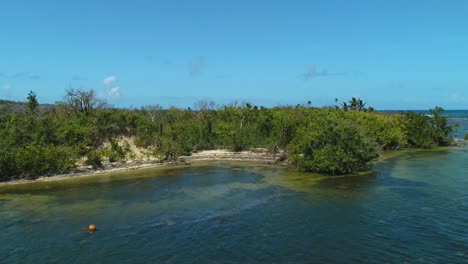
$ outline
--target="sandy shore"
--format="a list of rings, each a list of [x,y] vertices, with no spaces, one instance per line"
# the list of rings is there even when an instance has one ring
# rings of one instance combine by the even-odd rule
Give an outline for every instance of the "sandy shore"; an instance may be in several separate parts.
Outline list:
[[[211,150],[194,153],[190,156],[180,156],[177,161],[169,161],[161,162],[157,160],[134,160],[123,162],[110,163],[104,164],[103,168],[95,170],[90,167],[83,167],[69,173],[48,176],[44,176],[31,180],[27,180],[23,179],[0,182],[0,186],[12,185],[37,182],[41,182],[65,180],[72,178],[76,178],[89,177],[120,172],[143,169],[157,168],[180,167],[189,166],[193,163],[200,163],[210,161],[241,161],[254,162],[268,164],[275,164],[282,161],[282,153],[273,154],[264,149],[254,149],[245,151],[235,152],[222,149],[217,150]]]

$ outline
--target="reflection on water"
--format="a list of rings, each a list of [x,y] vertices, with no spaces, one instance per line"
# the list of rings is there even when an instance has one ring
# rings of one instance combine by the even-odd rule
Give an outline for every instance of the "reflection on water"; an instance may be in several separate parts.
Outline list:
[[[62,263],[67,262],[172,262],[176,263],[197,262],[201,263],[229,261],[240,262],[365,262],[426,263],[430,262],[461,263],[468,258],[468,177],[467,150],[460,148],[433,152],[411,152],[375,165],[373,173],[348,177],[326,177],[294,171],[286,168],[237,163],[225,164],[218,163],[182,168],[137,171],[88,178],[0,187],[0,223],[2,227],[0,261],[5,263],[28,262]],[[87,231],[87,225],[95,223],[99,230],[92,234]]]

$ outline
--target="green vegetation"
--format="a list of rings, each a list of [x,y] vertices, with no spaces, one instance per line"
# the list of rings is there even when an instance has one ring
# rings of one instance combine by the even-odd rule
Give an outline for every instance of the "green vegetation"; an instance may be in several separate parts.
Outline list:
[[[85,164],[88,165],[92,166],[95,169],[99,168],[103,166],[102,161],[102,155],[99,151],[93,150],[92,150],[88,152],[86,156],[87,158]]]
[[[448,121],[447,117],[443,115],[443,108],[437,107],[434,109],[429,109],[430,116],[410,112],[405,114],[405,126],[408,139],[408,145],[414,147],[429,148],[435,145],[443,146],[447,146],[453,143],[453,138],[449,136],[453,129],[453,126],[448,125]]]
[[[343,174],[354,172],[365,168],[367,162],[371,160],[377,156],[375,145],[371,138],[367,137],[363,128],[350,120],[341,117],[335,112],[323,112],[306,119],[306,125],[299,127],[297,134],[290,145],[291,155],[292,160],[298,167],[308,171],[313,171],[322,173]]]
[[[465,134],[464,136],[464,140],[468,140],[468,134]]]
[[[16,107],[0,107],[0,181],[21,178],[33,178],[43,175],[66,172],[74,168],[78,160],[84,158],[86,164],[96,169],[102,167],[104,162],[116,162],[125,160],[129,147],[119,145],[117,139],[123,136],[134,137],[138,147],[145,148],[162,161],[176,159],[181,155],[188,155],[195,151],[220,148],[228,148],[236,151],[258,147],[267,148],[272,151],[284,150],[292,164],[303,170],[331,174],[345,174],[365,169],[369,161],[376,157],[379,150],[398,149],[410,147],[423,148],[449,145],[452,141],[450,134],[452,129],[443,113],[443,109],[438,107],[429,111],[431,116],[409,112],[394,114],[377,112],[371,107],[367,107],[363,101],[355,98],[329,108],[313,108],[310,102],[305,105],[265,108],[246,103],[218,106],[211,102],[199,102],[194,109],[164,108],[157,106],[146,106],[140,109],[116,109],[110,107],[92,91],[78,90],[67,90],[63,101],[46,107],[40,105],[33,91],[28,94],[27,103],[0,101]]]
[[[37,112],[39,104],[37,100],[37,98],[36,94],[32,91],[31,90],[28,94],[27,101],[28,99],[27,106],[27,112],[30,114],[34,114]]]

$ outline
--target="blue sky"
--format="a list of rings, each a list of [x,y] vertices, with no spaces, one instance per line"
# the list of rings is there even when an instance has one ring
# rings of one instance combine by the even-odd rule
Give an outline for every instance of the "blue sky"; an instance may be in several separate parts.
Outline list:
[[[347,99],[352,96],[360,97],[378,109],[425,109],[438,105],[448,109],[468,109],[468,1],[399,1],[332,1],[270,1],[207,1],[199,0],[143,1],[139,0],[127,1],[39,1],[4,0],[1,5],[0,28],[0,99],[24,100],[29,89],[35,91],[41,103],[59,101],[67,88],[93,89],[115,106],[139,106],[148,104],[191,106],[196,100],[209,99],[224,103],[240,100],[268,106],[312,102],[315,106],[332,105],[334,98]]]

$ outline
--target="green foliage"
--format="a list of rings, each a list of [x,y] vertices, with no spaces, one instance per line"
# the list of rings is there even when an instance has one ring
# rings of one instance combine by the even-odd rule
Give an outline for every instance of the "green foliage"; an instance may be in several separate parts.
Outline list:
[[[113,152],[111,152],[108,157],[109,158],[109,162],[116,162],[122,159],[118,154],[119,153]]]
[[[37,104],[36,96],[32,91],[28,96],[28,103],[24,103],[21,111],[0,111],[0,181],[15,178],[28,178],[63,172],[72,168],[79,157],[87,156],[86,163],[96,168],[101,167],[103,157],[112,162],[124,160],[129,154],[130,146],[120,146],[115,139],[124,136],[133,138],[137,146],[147,148],[162,161],[175,160],[181,155],[188,155],[195,151],[224,148],[237,151],[256,147],[267,148],[273,151],[280,149],[286,152],[293,164],[305,170],[336,174],[348,173],[365,168],[367,163],[376,154],[375,149],[397,149],[407,147],[428,147],[450,144],[452,127],[440,107],[432,109],[429,116],[413,113],[392,114],[376,112],[360,99],[353,98],[349,101],[331,108],[314,108],[311,104],[270,108],[260,107],[247,103],[236,103],[220,107],[211,102],[198,103],[197,110],[176,108],[164,109],[159,106],[146,106],[141,109],[114,109],[106,107],[106,102],[99,99],[93,91],[69,90],[61,103],[44,108]],[[102,149],[106,142],[110,142],[110,147]]]
[[[432,136],[433,141],[438,145],[445,146],[449,145],[453,142],[453,138],[449,137],[450,134],[453,130],[453,126],[448,125],[448,119],[444,114],[443,116],[444,109],[440,107],[435,107],[434,109],[430,109],[429,111],[431,115],[430,123],[433,129]]]
[[[85,164],[93,167],[93,169],[97,169],[102,167],[103,166],[102,161],[102,155],[99,151],[93,150],[92,150],[88,152],[86,157],[87,157]]]
[[[412,147],[430,148],[436,144],[432,139],[432,129],[429,123],[430,122],[430,118],[424,115],[411,112],[405,114],[405,130],[407,135],[408,141],[408,145]]]
[[[6,149],[2,148],[0,151],[0,180],[7,180],[17,178],[25,178],[30,179],[42,175],[61,173],[64,173],[75,167],[76,158],[73,154],[72,149],[62,146],[54,146],[50,145],[42,146],[33,144],[15,148]]]
[[[155,150],[153,154],[161,160],[159,161],[175,161],[179,155],[183,154],[183,150],[181,145],[177,142],[169,140],[170,141],[162,142],[161,141],[161,145]]]
[[[356,99],[357,98],[353,97],[347,102],[342,102],[341,105],[341,109],[344,111],[360,111],[365,112],[370,111],[368,112],[373,112],[376,110],[375,109],[371,107],[367,108],[365,107],[366,103],[362,100],[360,98]],[[339,101],[337,100],[339,99],[335,99],[335,102]],[[339,109],[338,105],[335,109]]]
[[[438,107],[430,110],[431,116],[410,112],[405,114],[405,129],[408,140],[408,145],[414,147],[429,148],[436,145],[442,146],[446,146],[452,143],[453,139],[449,136],[453,129],[453,126],[449,126],[447,117],[443,115],[443,108]]]
[[[313,116],[308,120],[307,125],[303,126],[298,130],[298,134],[290,144],[290,157],[293,163],[303,170],[331,174],[345,174],[364,169],[369,161],[377,156],[374,143],[365,135],[363,129],[350,121],[338,116],[330,115],[321,115],[317,116]]]
[[[28,100],[27,105],[27,111],[32,114],[35,114],[37,111],[39,105],[36,94],[32,91],[31,90],[28,94],[27,99]]]
[[[400,115],[380,113],[376,113],[370,114],[358,112],[347,112],[346,116],[361,126],[365,130],[367,135],[375,140],[379,147],[380,148],[385,150],[401,148],[405,146],[407,141],[407,137],[405,131],[404,123]]]
[[[124,149],[120,146],[119,146],[117,141],[115,139],[111,138],[110,137],[109,141],[111,145],[110,153],[108,157],[110,162],[114,162],[119,161],[125,159],[125,153]]]
[[[464,140],[468,140],[468,133],[464,135]]]

